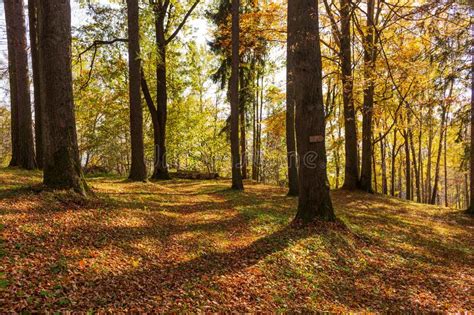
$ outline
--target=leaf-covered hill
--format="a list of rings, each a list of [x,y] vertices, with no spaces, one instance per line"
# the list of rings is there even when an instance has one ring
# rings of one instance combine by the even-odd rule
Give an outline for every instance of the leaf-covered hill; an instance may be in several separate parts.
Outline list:
[[[120,178],[106,177],[88,180],[97,194],[97,199],[85,201],[64,193],[40,192],[33,186],[41,181],[39,173],[1,169],[0,174],[0,216],[1,222],[0,263],[0,308],[2,312],[46,310],[107,311],[235,311],[239,312],[272,311],[473,311],[474,266],[474,220],[454,210],[412,203],[393,198],[342,191],[332,192],[336,213],[342,222],[297,229],[289,226],[295,212],[296,199],[286,197],[284,189],[248,183],[244,193],[230,192],[227,181],[197,181],[175,180],[167,182],[129,183]]]

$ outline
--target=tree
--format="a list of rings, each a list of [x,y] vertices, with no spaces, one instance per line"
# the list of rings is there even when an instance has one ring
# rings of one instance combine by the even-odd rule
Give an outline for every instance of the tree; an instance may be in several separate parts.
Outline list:
[[[357,130],[355,113],[353,95],[352,57],[351,44],[351,14],[352,16],[351,0],[341,0],[341,6],[340,10],[341,20],[340,45],[341,61],[341,67],[343,91],[345,143],[345,177],[343,187],[346,189],[356,189],[359,178],[359,171]]]
[[[372,152],[373,116],[374,96],[375,86],[374,82],[376,53],[375,42],[375,19],[374,15],[375,7],[375,0],[367,0],[367,32],[364,38],[364,75],[365,85],[364,89],[363,112],[362,150],[362,162],[360,183],[359,184],[361,189],[368,192],[372,192]]]
[[[240,4],[240,0],[232,0],[232,71],[229,88],[230,87],[231,118],[231,149],[232,171],[232,189],[237,190],[243,190],[243,185],[241,167],[239,144],[239,78],[240,56],[239,52],[240,42],[239,38],[240,34],[239,16]]]
[[[474,215],[474,43],[471,43],[471,90],[470,113],[471,144],[470,153],[470,201],[468,211],[471,215]],[[471,35],[474,39],[474,24],[471,24],[471,31],[472,33]],[[470,8],[471,12],[474,11],[474,8]]]
[[[307,0],[288,1],[288,51],[291,62],[288,69],[294,80],[293,100],[296,111],[296,135],[299,160],[299,193],[298,210],[295,221],[305,223],[318,219],[331,221],[335,220],[335,216],[330,195],[326,166],[325,131],[325,117],[323,101],[322,80],[322,65],[320,44],[318,6],[317,1]]]
[[[131,156],[131,166],[129,179],[139,181],[145,181],[147,177],[147,172],[145,163],[144,152],[143,129],[143,113],[141,103],[141,93],[140,89],[141,83],[141,67],[139,37],[139,9],[138,0],[127,0],[128,20],[129,74],[129,89],[130,111]]]
[[[76,130],[73,95],[71,55],[71,10],[69,1],[43,0],[39,2],[38,10],[40,71],[41,77],[41,101],[43,112],[44,177],[44,186],[55,189],[71,189],[85,196],[87,187],[83,178],[79,158]]]
[[[167,36],[170,21],[175,19],[171,12],[175,12],[173,4],[168,0],[162,1],[149,1],[153,8],[155,19],[155,38],[157,62],[156,69],[156,107],[151,96],[144,75],[142,75],[142,87],[152,119],[154,132],[155,150],[155,163],[152,179],[169,179],[166,151],[166,130],[168,94],[167,77],[167,47],[177,36],[200,1],[196,0],[185,14],[183,18],[171,35]]]
[[[27,49],[26,30],[23,0],[5,0],[4,5],[6,22],[9,59],[10,88],[11,92],[12,136],[12,158],[10,166],[18,166],[27,169],[34,169],[36,166],[34,147],[32,124],[31,102],[29,92],[28,59]]]
[[[327,13],[330,18],[331,22],[339,48],[340,68],[342,87],[342,91],[344,110],[343,114],[344,118],[345,171],[343,188],[350,190],[356,189],[359,181],[359,168],[358,145],[356,119],[354,106],[353,89],[352,59],[351,36],[351,22],[353,10],[351,0],[340,0],[340,7],[339,11],[340,17],[340,27],[337,26],[335,17],[327,0],[324,1]]]
[[[294,81],[292,73],[288,70],[293,68],[291,58],[293,55],[288,51],[287,67],[287,90],[286,113],[286,138],[287,152],[288,174],[288,185],[289,187],[288,196],[298,196],[298,172],[296,148],[295,127]],[[287,50],[293,43],[288,43]]]
[[[40,99],[41,98],[40,85],[39,60],[38,39],[37,28],[38,24],[37,17],[37,0],[28,0],[29,25],[30,45],[32,64],[34,95],[35,126],[35,138],[36,160],[37,165],[39,169],[43,169],[43,154],[42,131],[42,119]]]
[[[294,54],[289,50],[295,45],[294,41],[295,37],[288,36],[287,51],[287,80],[286,85],[287,89],[286,91],[287,95],[286,106],[286,138],[287,152],[288,174],[288,181],[289,187],[288,196],[298,196],[298,173],[296,144],[295,131],[295,82],[294,73],[291,71],[294,67],[294,59],[293,61]]]

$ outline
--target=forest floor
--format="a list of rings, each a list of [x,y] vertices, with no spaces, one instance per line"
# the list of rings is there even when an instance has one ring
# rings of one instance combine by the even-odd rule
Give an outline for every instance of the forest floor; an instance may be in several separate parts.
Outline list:
[[[318,224],[302,229],[288,227],[295,213],[296,199],[287,197],[283,188],[247,183],[245,193],[231,192],[227,181],[198,181],[176,180],[165,182],[128,183],[121,178],[101,177],[87,179],[97,195],[96,199],[85,201],[65,192],[41,192],[33,187],[41,182],[41,173],[0,169],[0,312],[41,311],[221,311],[251,312],[262,311],[397,311],[474,311],[474,220],[461,212],[439,207],[416,204],[394,198],[335,190],[332,194],[336,213],[342,222],[327,224]]]

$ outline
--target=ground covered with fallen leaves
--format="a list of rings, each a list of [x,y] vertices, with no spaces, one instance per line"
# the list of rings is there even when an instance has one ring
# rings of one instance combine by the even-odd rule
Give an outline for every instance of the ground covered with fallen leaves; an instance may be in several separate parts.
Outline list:
[[[41,173],[0,169],[0,308],[1,312],[42,311],[204,311],[209,312],[306,311],[474,311],[474,220],[461,212],[432,206],[420,205],[393,198],[340,191],[333,192],[334,207],[341,222],[329,224],[318,224],[302,229],[288,226],[295,213],[296,199],[285,197],[285,189],[248,183],[244,193],[231,192],[227,181],[198,181],[176,180],[165,182],[129,183],[120,178],[102,177],[87,179],[98,197],[84,200],[69,193],[40,191],[36,187],[41,181]]]

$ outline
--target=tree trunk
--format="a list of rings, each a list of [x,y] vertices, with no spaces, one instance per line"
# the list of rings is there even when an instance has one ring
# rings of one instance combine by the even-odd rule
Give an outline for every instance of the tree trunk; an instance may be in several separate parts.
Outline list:
[[[426,180],[425,197],[425,203],[430,203],[430,196],[432,188],[431,180],[432,176],[431,177],[432,161],[432,157],[433,135],[433,106],[430,102],[428,111],[429,127],[428,141],[427,162]]]
[[[433,190],[431,195],[430,204],[435,205],[438,196],[439,178],[440,169],[441,157],[443,149],[443,145],[444,131],[445,125],[444,127],[446,116],[446,108],[444,107],[443,106],[441,124],[440,129],[439,142],[436,162],[435,169],[435,174],[433,186]]]
[[[35,125],[35,136],[36,162],[39,169],[43,169],[43,155],[42,132],[41,106],[40,101],[41,98],[40,83],[39,56],[37,27],[38,23],[37,18],[38,15],[37,0],[28,0],[29,24],[32,67],[33,76],[34,94]]]
[[[397,129],[395,129],[393,133],[394,133],[392,150],[391,159],[391,187],[390,192],[391,196],[395,196],[395,187],[396,169],[396,165],[397,145]]]
[[[412,185],[411,182],[411,162],[410,155],[409,138],[407,130],[405,130],[403,134],[405,142],[404,146],[405,152],[405,186],[406,192],[405,190],[406,198],[407,200],[411,200],[412,193],[411,190]]]
[[[159,129],[154,131],[155,159],[154,171],[152,177],[154,179],[170,179],[167,162],[166,149],[166,132],[167,110],[167,102],[168,100],[166,75],[167,77],[166,54],[165,23],[165,17],[166,13],[164,9],[160,7],[155,13],[155,37],[157,48],[156,82],[156,88],[157,92],[156,97],[156,109]]]
[[[4,6],[7,38],[8,54],[8,70],[9,74],[10,96],[11,130],[11,142],[12,156],[9,165],[11,167],[19,166],[19,132],[18,123],[19,125],[18,116],[18,99],[16,65],[15,56],[16,52],[15,45],[15,28],[13,24],[14,20],[8,10],[12,10],[11,5],[14,1],[5,1]]]
[[[398,171],[398,197],[401,198],[402,198],[403,185],[402,176],[403,160],[401,157],[400,160]]]
[[[6,0],[4,3],[9,57],[13,61],[9,61],[10,67],[10,85],[12,92],[12,135],[14,134],[12,146],[15,149],[12,155],[14,158],[10,164],[12,166],[19,166],[25,169],[32,169],[36,168],[33,134],[30,92],[28,66],[28,60],[24,6],[23,0]]]
[[[295,95],[294,74],[289,70],[294,67],[293,54],[288,50],[294,46],[294,36],[290,38],[288,38],[287,49],[287,81],[286,88],[287,86],[286,105],[286,137],[287,153],[288,175],[289,188],[288,192],[288,196],[298,196],[298,177],[297,154],[296,148],[295,127]]]
[[[239,79],[240,57],[239,51],[240,45],[240,38],[239,40],[240,32],[240,0],[232,0],[232,72],[230,82],[231,114],[231,145],[232,167],[232,189],[237,190],[243,190],[243,185],[241,168],[239,141]]]
[[[433,191],[431,197],[430,203],[434,205],[438,197],[439,180],[441,157],[443,149],[443,142],[445,133],[447,128],[446,124],[448,105],[444,99],[443,101],[440,126],[439,139],[437,157],[435,171],[435,175],[433,187]],[[454,81],[451,81],[450,91],[449,92],[448,99],[450,99],[452,95],[454,85]]]
[[[240,114],[240,143],[241,151],[242,175],[242,179],[247,179],[247,157],[246,124],[246,113],[245,104],[242,102],[241,106],[239,116]]]
[[[386,153],[385,140],[383,139],[381,134],[380,133],[381,140],[380,144],[381,156],[382,179],[382,193],[387,196],[388,192],[387,175],[387,170]]]
[[[448,176],[447,171],[448,173],[447,164],[447,127],[446,130],[444,133],[444,201],[445,207],[449,207],[448,196]]]
[[[470,123],[471,133],[471,140],[470,161],[470,196],[468,208],[468,213],[474,215],[474,148],[474,89],[474,42],[472,42],[471,47],[471,114],[471,119]],[[471,23],[471,38],[474,39],[474,23]],[[472,15],[474,8],[471,8],[470,11]]]
[[[130,180],[143,181],[147,180],[147,172],[145,162],[144,151],[143,128],[143,112],[141,104],[141,94],[140,90],[141,74],[140,46],[139,41],[139,9],[138,0],[127,0],[128,24],[129,66],[129,90],[130,112],[131,156],[131,164],[129,178]]]
[[[253,105],[253,137],[252,158],[252,180],[257,181],[258,179],[258,175],[257,154],[257,143],[258,127],[257,123],[258,117],[258,108],[259,104],[258,101],[259,97],[258,88],[258,73],[256,78],[255,85],[256,83],[255,95]]]
[[[322,66],[320,45],[319,28],[318,2],[310,0],[294,0],[288,2],[288,40],[291,45],[288,50],[292,63],[288,69],[294,80],[294,98],[291,102],[295,103],[296,115],[296,134],[299,163],[299,191],[298,210],[295,221],[304,223],[308,223],[316,219],[332,221],[335,219],[327,176],[326,164],[327,160],[325,145],[325,117],[323,101],[322,80]]]
[[[420,166],[419,159],[417,162],[417,158],[415,146],[413,138],[413,133],[411,128],[409,128],[408,133],[409,131],[408,137],[409,135],[410,146],[413,164],[415,181],[416,194],[417,198],[417,202],[421,202],[421,197],[420,176]],[[409,121],[409,124],[411,124],[411,121]],[[412,194],[414,195],[413,191]]]
[[[375,51],[375,33],[374,14],[375,0],[368,0],[367,5],[367,33],[364,39],[364,75],[365,85],[364,89],[363,112],[362,158],[362,165],[360,182],[359,184],[361,189],[368,192],[372,192],[372,170],[371,172],[372,164],[371,158],[372,156],[372,126],[374,98],[374,76],[376,52]]]
[[[343,188],[351,190],[356,189],[359,178],[359,171],[357,130],[355,113],[353,95],[352,57],[351,44],[351,0],[340,0],[341,31],[340,42],[342,82],[343,86],[344,119],[345,145],[345,176]]]
[[[423,119],[424,121],[423,112],[423,108],[421,104],[419,114],[420,117],[419,122],[418,145],[418,173],[417,175],[419,183],[419,191],[420,189],[418,202],[423,203],[424,189],[424,165],[422,155],[422,149],[423,145],[422,141],[423,131]]]
[[[341,159],[340,146],[338,145],[336,149],[335,159],[336,177],[336,189],[340,188],[339,187],[340,180],[341,166]],[[338,136],[337,134],[338,139],[341,139],[342,128],[341,124],[337,124],[338,130]],[[356,156],[357,154],[357,149],[356,151]]]
[[[86,194],[87,187],[83,178],[79,159],[73,97],[71,54],[71,9],[69,1],[43,0],[39,2],[39,10],[38,15],[39,27],[41,90],[41,103],[43,107],[44,175],[44,184],[48,187],[56,189],[72,189],[81,194]]]

